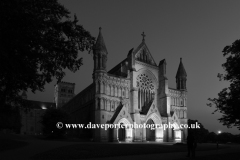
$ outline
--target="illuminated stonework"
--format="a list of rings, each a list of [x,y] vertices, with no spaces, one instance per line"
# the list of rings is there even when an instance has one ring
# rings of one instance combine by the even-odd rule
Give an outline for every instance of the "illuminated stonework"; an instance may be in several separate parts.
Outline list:
[[[154,91],[154,86],[152,80],[145,74],[140,74],[139,76],[138,74],[137,81],[137,87],[138,87],[142,89]]]
[[[126,58],[109,71],[106,70],[107,56],[115,53],[108,53],[100,28],[99,34],[93,52],[94,67],[93,76],[93,83],[65,104],[62,108],[70,113],[75,123],[86,124],[90,122],[96,124],[104,124],[108,125],[113,124],[120,125],[121,128],[100,129],[90,130],[83,130],[76,133],[78,136],[85,135],[89,135],[95,141],[125,141],[129,142],[136,141],[149,141],[164,142],[168,141],[181,142],[185,141],[187,136],[187,129],[174,128],[166,128],[166,130],[159,128],[152,130],[148,128],[130,128],[127,126],[136,124],[142,126],[145,124],[149,126],[154,125],[162,125],[170,123],[179,125],[182,124],[187,124],[187,101],[186,78],[186,73],[181,60],[176,77],[177,89],[169,88],[166,73],[166,59],[162,60],[157,64],[152,57],[144,39],[140,45],[135,49],[130,50]],[[143,37],[146,35],[143,33]]]

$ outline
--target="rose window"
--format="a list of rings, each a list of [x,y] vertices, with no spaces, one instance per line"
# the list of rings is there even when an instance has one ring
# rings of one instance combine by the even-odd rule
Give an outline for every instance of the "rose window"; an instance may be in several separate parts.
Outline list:
[[[141,88],[142,89],[149,90],[153,91],[154,90],[154,86],[152,80],[145,74],[140,74],[139,76],[138,74],[137,81],[137,87]]]

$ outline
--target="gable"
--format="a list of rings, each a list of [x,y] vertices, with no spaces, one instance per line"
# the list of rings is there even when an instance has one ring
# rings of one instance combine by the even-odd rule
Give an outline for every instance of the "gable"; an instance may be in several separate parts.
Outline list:
[[[121,104],[120,104],[117,108],[115,112],[110,121],[110,123],[115,124],[117,124],[120,119],[125,118],[132,124],[133,124],[133,122],[130,115],[127,110],[126,106]]]
[[[153,101],[149,103],[150,104],[145,107],[143,107],[141,112],[139,113],[142,115],[146,115],[147,118],[150,114],[155,113],[160,117],[161,117],[157,107],[156,108],[155,103],[153,103]]]
[[[142,42],[134,52],[135,54],[135,59],[142,62],[152,65],[157,66],[148,48],[145,43],[146,42]]]

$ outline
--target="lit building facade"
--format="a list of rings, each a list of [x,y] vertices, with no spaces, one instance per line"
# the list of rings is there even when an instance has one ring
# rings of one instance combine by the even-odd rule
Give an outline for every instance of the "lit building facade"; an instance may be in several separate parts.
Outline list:
[[[143,38],[141,44],[135,49],[130,50],[126,58],[109,71],[106,70],[108,53],[100,28],[98,37],[93,52],[94,67],[93,76],[93,83],[66,103],[61,108],[70,113],[75,123],[90,124],[117,124],[123,126],[119,128],[99,129],[83,129],[76,132],[80,136],[87,136],[95,141],[146,141],[169,142],[185,142],[187,135],[187,129],[179,128],[180,124],[187,124],[187,89],[186,87],[187,75],[181,59],[176,76],[176,88],[170,88],[168,85],[168,80],[166,76],[166,59],[162,59],[157,66],[145,42],[144,33],[142,34]],[[176,128],[164,128],[158,127],[152,130],[149,128],[132,128],[127,126],[131,124],[144,125],[167,125],[171,124]]]

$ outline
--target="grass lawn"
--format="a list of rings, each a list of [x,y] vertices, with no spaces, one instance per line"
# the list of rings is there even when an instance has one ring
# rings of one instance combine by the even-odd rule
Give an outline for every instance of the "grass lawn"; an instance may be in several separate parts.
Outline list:
[[[15,135],[11,134],[4,134],[0,133],[0,152],[4,151],[5,150],[9,150],[18,148],[23,147],[27,145],[28,145],[28,143],[24,141],[27,139],[27,138],[20,135],[14,134]]]
[[[28,145],[28,143],[23,141],[14,140],[10,139],[4,139],[0,138],[0,152],[5,150],[9,150],[18,148],[23,147],[27,145]]]
[[[67,146],[61,147],[41,153],[36,155],[30,158],[37,159],[53,159],[51,158],[58,159],[82,159],[91,158],[108,157],[121,156],[151,154],[165,153],[174,152],[186,152],[187,150],[187,146],[185,145],[172,145],[150,144],[146,144],[148,143],[141,144],[127,143],[115,144],[107,143],[109,144],[101,143],[87,143],[83,144],[75,144]],[[216,149],[216,145],[209,145],[201,144],[203,145],[198,145],[197,150],[198,151],[208,150],[212,150]],[[220,147],[223,148],[225,147]]]
[[[203,160],[201,159],[208,160],[236,160],[240,159],[239,156],[240,158],[240,153],[229,153],[225,154],[220,154],[205,156],[199,156],[195,155],[197,156],[193,159],[198,160]],[[178,160],[187,160],[192,158],[186,158],[188,157],[180,159]]]

